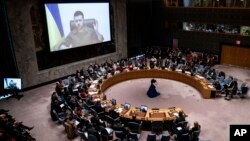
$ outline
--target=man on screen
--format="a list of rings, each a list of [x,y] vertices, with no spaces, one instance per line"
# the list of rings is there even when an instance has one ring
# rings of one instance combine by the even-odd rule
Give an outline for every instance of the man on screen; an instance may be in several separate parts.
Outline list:
[[[10,89],[14,89],[14,90],[18,89],[17,85],[15,84],[17,83],[12,80],[10,80],[8,88]]]
[[[79,11],[76,11],[74,14],[74,28],[67,36],[63,42],[59,47],[59,51],[61,49],[66,49],[68,48],[82,46],[97,43],[102,42],[104,39],[102,35],[98,32],[98,24],[96,20],[95,21],[93,24],[93,28],[91,28],[84,24],[84,17],[83,12]]]

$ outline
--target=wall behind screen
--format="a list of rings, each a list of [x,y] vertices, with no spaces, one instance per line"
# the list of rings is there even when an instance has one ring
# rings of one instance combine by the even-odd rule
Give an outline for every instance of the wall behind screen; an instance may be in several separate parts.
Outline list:
[[[85,50],[77,49],[73,51],[68,51],[64,55],[64,52],[56,54],[48,54],[48,50],[46,50],[46,44],[44,40],[33,36],[33,31],[32,26],[34,26],[31,19],[30,12],[32,7],[40,2],[39,0],[29,1],[12,0],[6,2],[7,11],[9,19],[9,23],[12,35],[14,48],[15,53],[19,71],[23,84],[21,85],[25,88],[40,84],[66,76],[75,73],[76,71],[88,66],[91,62],[95,62],[101,63],[107,60],[111,59],[115,60],[119,58],[127,56],[127,48],[126,19],[126,2],[113,0],[111,2],[111,8],[113,15],[113,19],[114,39],[114,44],[105,44],[98,46],[91,46],[87,47],[88,49],[92,48],[90,52],[86,54],[87,49]],[[96,57],[90,55],[99,55],[103,52],[96,53],[100,48],[111,45],[115,47],[115,52],[112,50],[113,53],[106,53],[110,50],[105,50],[103,55]],[[54,62],[59,62],[59,66],[53,66]],[[38,43],[34,40],[38,40],[41,42]],[[49,67],[44,66],[42,65],[49,65]],[[76,60],[72,59],[75,57],[77,58]]]
[[[7,94],[8,91],[4,90],[4,83],[3,78],[8,77],[18,77],[18,70],[16,65],[15,58],[12,54],[13,54],[13,50],[12,46],[11,37],[9,30],[8,23],[7,25],[8,20],[7,16],[5,12],[5,4],[4,0],[0,0],[0,34],[1,32],[0,37],[1,40],[0,45],[0,53],[2,60],[1,58],[0,65],[0,96],[3,95]]]

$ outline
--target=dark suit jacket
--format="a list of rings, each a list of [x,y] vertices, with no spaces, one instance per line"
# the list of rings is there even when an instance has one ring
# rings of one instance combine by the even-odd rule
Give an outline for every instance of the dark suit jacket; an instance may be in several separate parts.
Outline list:
[[[99,141],[100,141],[100,135],[97,130],[93,128],[89,128],[88,130],[88,134],[91,134],[95,136],[98,140]]]

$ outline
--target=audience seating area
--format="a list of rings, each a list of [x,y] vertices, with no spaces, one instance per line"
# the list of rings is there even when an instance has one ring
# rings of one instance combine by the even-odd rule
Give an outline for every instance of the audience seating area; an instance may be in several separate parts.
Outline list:
[[[29,131],[33,129],[35,127],[29,127],[23,124],[23,122],[17,121],[13,116],[8,113],[8,110],[2,109],[0,109],[0,140],[3,141],[35,141],[36,139],[31,136],[29,132]]]
[[[218,95],[225,93],[225,98],[231,97],[238,95],[242,98],[246,96],[249,87],[245,84],[243,84],[238,88],[237,79],[232,76],[227,76],[224,72],[220,72],[212,67],[218,62],[218,56],[216,55],[194,52],[187,50],[171,49],[167,50],[167,55],[162,59],[161,50],[148,49],[148,51],[143,55],[128,59],[123,59],[115,61],[111,60],[101,64],[91,64],[87,69],[77,70],[75,74],[63,80],[59,80],[56,84],[55,90],[51,97],[51,116],[52,120],[64,125],[67,136],[70,139],[77,137],[82,140],[99,141],[122,140],[139,140],[141,132],[146,124],[142,121],[138,121],[134,119],[127,119],[117,116],[116,112],[111,107],[115,104],[107,105],[109,110],[105,109],[100,101],[107,99],[99,96],[100,93],[99,88],[103,79],[107,79],[118,73],[125,71],[131,71],[141,69],[161,69],[170,68],[174,70],[177,69],[188,71],[193,75],[198,74],[206,78],[211,82],[211,86],[215,87]],[[182,112],[179,112],[179,114],[173,122],[166,124],[160,121],[153,121],[150,128],[151,132],[147,137],[147,141],[155,141],[157,136],[161,136],[160,141],[167,141],[171,138],[177,141],[198,141],[201,130],[199,123],[194,123],[194,127],[189,128],[189,124]],[[163,131],[166,131],[170,134],[164,134]]]

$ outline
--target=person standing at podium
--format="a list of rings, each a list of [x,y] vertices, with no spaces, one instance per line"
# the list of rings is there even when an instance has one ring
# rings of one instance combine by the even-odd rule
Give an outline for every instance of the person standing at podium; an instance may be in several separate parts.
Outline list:
[[[156,87],[157,81],[154,79],[152,79],[151,82],[151,84],[147,92],[148,97],[153,98],[159,96],[160,94],[161,93],[157,92]]]

